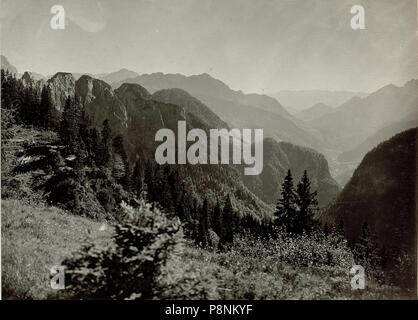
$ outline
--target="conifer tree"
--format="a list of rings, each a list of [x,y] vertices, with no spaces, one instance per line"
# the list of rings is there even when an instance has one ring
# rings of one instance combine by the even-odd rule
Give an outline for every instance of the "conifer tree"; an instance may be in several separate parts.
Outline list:
[[[124,146],[123,138],[122,137],[118,135],[113,140],[113,151],[121,157],[123,169],[121,170],[123,171],[122,176],[119,180],[119,183],[123,186],[125,190],[129,190],[131,185],[130,181],[131,177],[131,169],[127,154],[126,153]]]
[[[37,100],[36,92],[34,91],[32,87],[27,87],[23,92],[20,105],[19,115],[23,122],[27,124],[34,125],[40,125],[39,110],[39,104]]]
[[[223,219],[222,223],[223,227],[222,238],[221,236],[220,243],[221,247],[225,246],[224,245],[233,243],[234,237],[234,211],[232,205],[231,199],[229,193],[226,198],[223,210],[223,216],[222,214]]]
[[[376,268],[381,266],[381,263],[379,255],[379,251],[378,246],[376,240],[376,235],[371,231],[367,222],[364,222],[362,229],[362,233],[357,241],[354,245],[353,253],[356,263],[362,265],[366,269],[373,272]]]
[[[41,96],[40,106],[39,109],[39,114],[41,121],[41,125],[46,128],[49,129],[53,129],[56,127],[57,121],[57,114],[52,101],[50,91],[49,89],[45,84],[42,89]]]
[[[300,233],[305,230],[310,230],[313,226],[314,222],[313,217],[318,210],[317,191],[311,192],[311,184],[307,174],[306,169],[300,181],[297,186],[296,195],[296,202],[298,209],[298,213],[295,228],[295,232]]]
[[[147,195],[147,199],[152,202],[153,200],[154,202],[154,190],[153,185],[154,171],[154,167],[150,159],[148,159],[145,166],[144,173],[144,188],[146,188]]]
[[[61,119],[60,128],[59,132],[62,143],[71,147],[77,143],[77,134],[78,130],[77,127],[76,110],[74,102],[69,95],[66,100],[63,111]]]
[[[209,228],[209,221],[208,214],[209,216],[208,203],[206,198],[205,198],[202,206],[199,211],[199,220],[198,237],[197,242],[204,248],[208,246],[209,240],[209,236],[208,232]]]
[[[293,179],[290,168],[289,169],[282,185],[281,190],[281,197],[278,202],[276,206],[275,219],[275,224],[279,227],[283,227],[286,231],[291,232],[295,232],[296,228],[297,209],[296,206],[296,195],[294,189],[293,183]]]
[[[137,160],[135,163],[131,179],[131,185],[130,189],[134,194],[136,196],[139,198],[143,188],[143,183],[142,170],[140,160]]]
[[[111,154],[111,129],[109,123],[110,122],[106,119],[103,123],[103,127],[101,133],[102,140],[100,146],[99,156],[98,158],[99,166],[110,166]]]
[[[212,222],[212,227],[216,234],[220,237],[222,236],[222,210],[218,199],[216,204],[214,208],[213,207]]]

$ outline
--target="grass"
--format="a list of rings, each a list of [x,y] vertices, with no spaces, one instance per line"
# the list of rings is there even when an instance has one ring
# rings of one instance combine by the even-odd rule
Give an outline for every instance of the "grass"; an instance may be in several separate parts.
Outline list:
[[[404,291],[399,288],[381,285],[368,281],[364,290],[351,290],[349,269],[337,266],[302,267],[284,263],[274,255],[256,253],[248,255],[237,249],[224,253],[209,252],[205,250],[188,247],[184,259],[198,268],[204,269],[208,278],[216,279],[217,287],[217,295],[213,298],[238,300],[243,299],[270,299],[274,300],[285,299],[336,299],[340,300],[353,299],[400,299],[409,297],[409,293]]]
[[[351,291],[349,267],[344,264],[329,266],[325,265],[313,266],[295,265],[286,261],[286,255],[302,250],[299,245],[289,249],[289,244],[271,243],[254,239],[238,239],[231,251],[222,253],[200,249],[188,243],[182,255],[177,258],[169,268],[174,272],[171,281],[172,289],[162,298],[231,299],[388,299],[407,298],[408,294],[396,287],[384,286],[368,281],[365,290]],[[3,298],[8,299],[36,299],[57,298],[57,291],[50,289],[50,268],[54,265],[58,265],[89,241],[102,244],[110,241],[113,227],[72,215],[55,207],[26,205],[17,200],[2,201],[2,238]],[[176,277],[182,279],[182,284],[177,284]]]
[[[26,205],[17,200],[3,200],[1,204],[2,221],[2,291],[4,299],[45,299],[56,294],[50,287],[50,268],[55,265],[59,265],[62,260],[80,247],[89,239],[95,239],[95,241],[105,241],[110,238],[111,228],[98,222],[69,214],[57,208],[40,205]]]

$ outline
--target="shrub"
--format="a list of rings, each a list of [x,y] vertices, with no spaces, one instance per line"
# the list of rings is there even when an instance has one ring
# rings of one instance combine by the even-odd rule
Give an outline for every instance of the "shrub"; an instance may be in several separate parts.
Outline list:
[[[330,234],[326,235],[317,228],[308,234],[304,233],[300,235],[291,234],[281,229],[275,231],[275,238],[260,239],[250,235],[238,238],[234,243],[233,250],[237,251],[242,254],[250,256],[271,257],[288,264],[300,267],[311,267],[334,266],[341,267],[349,270],[354,263],[353,256],[351,251],[345,239],[336,234]]]
[[[65,298],[80,299],[206,299],[215,297],[215,286],[205,272],[196,268],[192,264],[184,262],[183,253],[185,242],[181,226],[178,218],[171,218],[155,206],[149,204],[142,200],[137,209],[122,203],[124,221],[115,225],[115,230],[111,243],[103,244],[88,244],[62,263],[66,268],[66,288]]]
[[[88,244],[71,258],[62,262],[66,267],[66,282],[70,297],[77,299],[149,299],[154,298],[158,291],[158,283],[163,275],[163,268],[173,256],[178,255],[182,252],[182,231],[178,220],[169,218],[157,208],[151,209],[150,205],[142,202],[138,208],[134,209],[126,205],[123,206],[128,216],[124,222],[116,224],[112,242],[104,245]]]

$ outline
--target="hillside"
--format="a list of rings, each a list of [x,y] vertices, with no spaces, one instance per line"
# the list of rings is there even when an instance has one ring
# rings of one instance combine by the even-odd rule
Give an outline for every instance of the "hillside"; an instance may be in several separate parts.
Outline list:
[[[416,172],[417,150],[417,128],[403,132],[380,144],[366,155],[343,190],[334,204],[325,212],[321,218],[324,223],[331,223],[338,224],[343,221],[346,235],[350,241],[354,241],[360,237],[363,225],[366,221],[375,234],[378,244],[388,252],[393,252],[391,263],[404,253],[408,254],[412,257],[416,257]],[[410,265],[416,267],[416,259]]]
[[[50,275],[49,270],[56,265],[60,265],[63,259],[82,247],[90,239],[106,243],[109,239],[112,229],[110,225],[93,221],[89,219],[72,215],[58,208],[40,204],[34,205],[26,204],[23,199],[15,200],[2,200],[1,204],[2,214],[2,292],[3,299],[48,299],[56,297],[56,291],[49,287]]]
[[[306,267],[293,265],[278,258],[268,247],[274,244],[263,244],[256,240],[254,247],[245,246],[241,239],[236,248],[234,254],[213,252],[195,248],[188,243],[175,264],[175,278],[184,277],[188,280],[188,288],[186,292],[179,287],[172,286],[171,296],[165,298],[181,299],[185,297],[221,299],[381,299],[408,298],[407,294],[398,288],[370,284],[369,289],[359,293],[351,290],[345,269],[341,266]],[[3,200],[1,204],[2,208],[2,289],[3,299],[9,300],[20,299],[60,299],[62,293],[50,288],[50,268],[55,265],[61,265],[64,259],[71,257],[87,243],[104,246],[110,242],[115,229],[112,225],[92,221],[88,219],[72,215],[55,207],[41,205],[33,206],[23,204],[21,200]],[[281,250],[289,255],[297,253],[296,247],[293,251],[282,244]],[[184,270],[188,270],[200,278],[192,281]]]
[[[312,149],[297,146],[284,142],[277,142],[270,138],[264,139],[264,168],[262,173],[258,176],[244,176],[243,178],[249,189],[266,202],[275,205],[280,196],[280,188],[276,187],[282,184],[288,169],[290,168],[297,182],[300,178],[306,169],[311,180],[313,189],[318,191],[318,200],[321,207],[326,205],[336,198],[340,191],[339,185],[331,176],[329,170],[327,161],[323,155]]]
[[[201,119],[208,128],[219,129],[224,128],[228,128],[228,125],[223,121],[205,105],[200,101],[189,94],[185,91],[181,89],[163,89],[155,92],[152,96],[153,99],[164,103],[169,103],[181,106],[188,112]]]

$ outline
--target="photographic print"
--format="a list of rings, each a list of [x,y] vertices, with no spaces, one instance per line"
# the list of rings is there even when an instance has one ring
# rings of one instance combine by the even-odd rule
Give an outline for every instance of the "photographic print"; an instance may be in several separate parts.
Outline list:
[[[417,300],[416,182],[418,107],[417,42],[417,0],[59,0],[1,0],[1,294],[3,300],[243,300],[242,304],[212,305],[207,308],[170,304],[162,313],[190,317],[202,315],[251,314],[253,307],[246,300]]]

